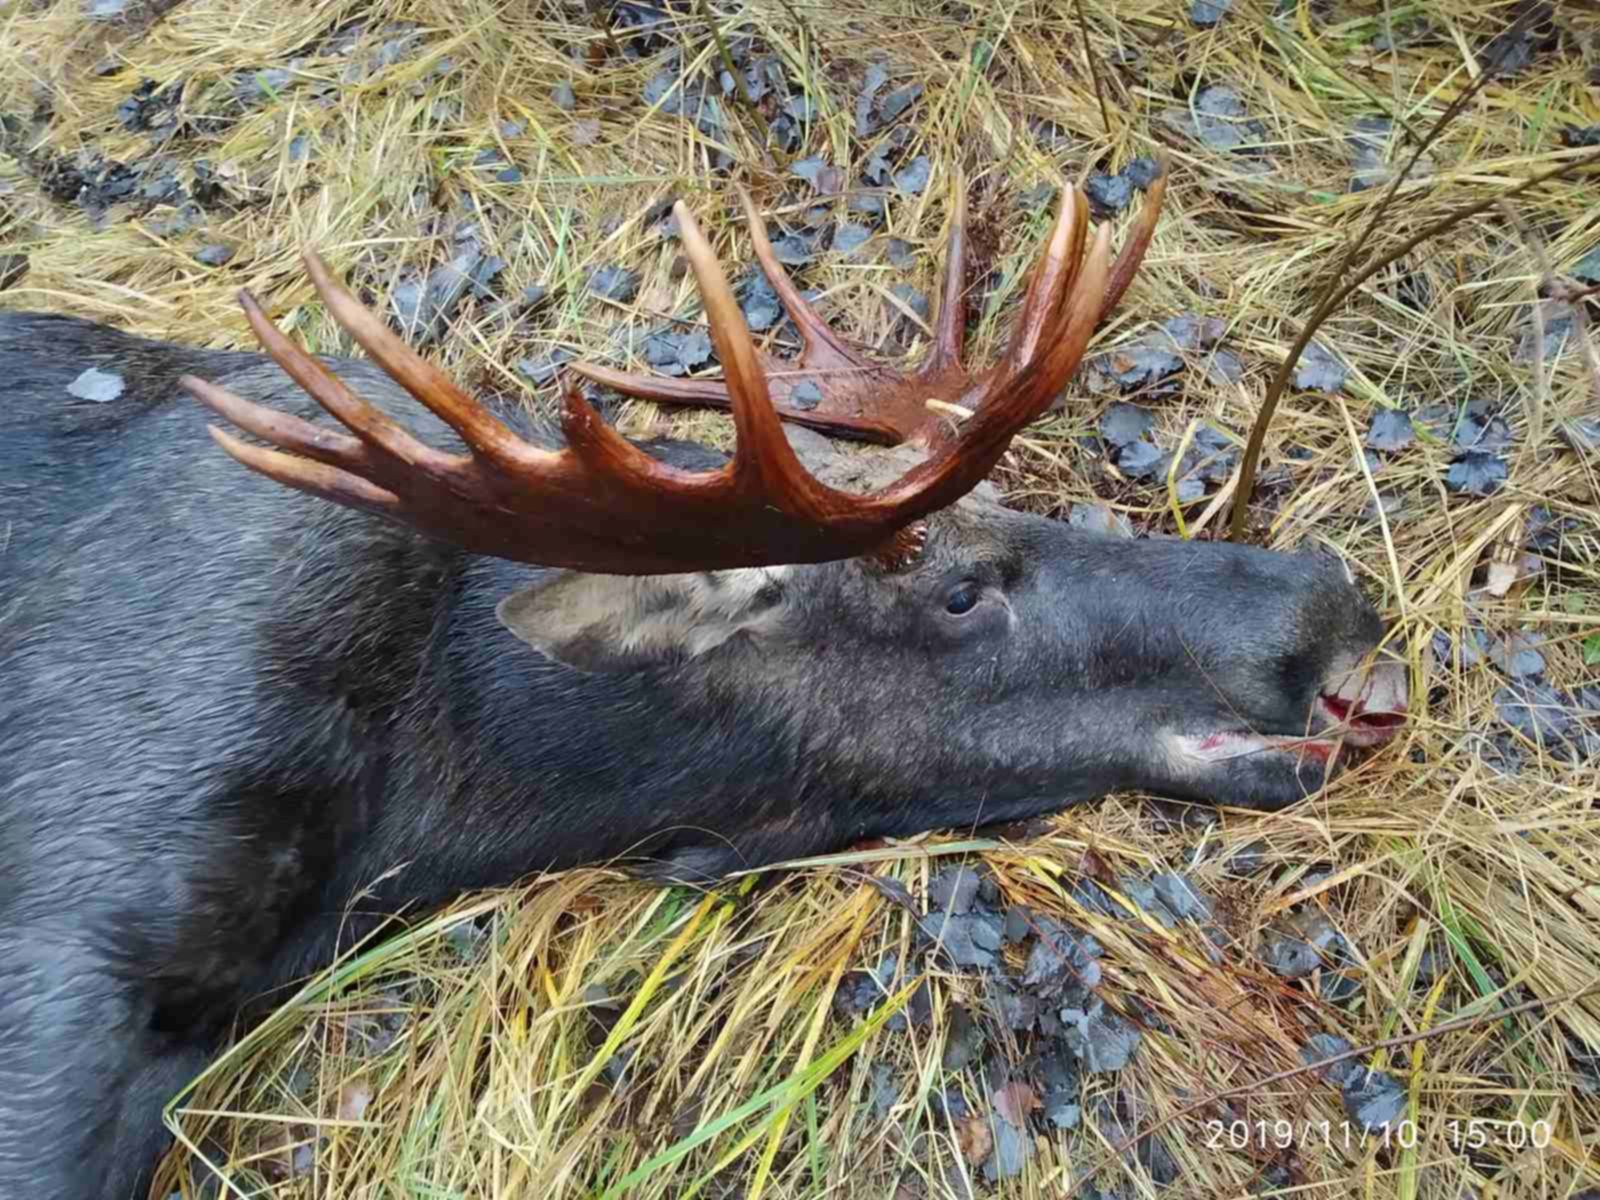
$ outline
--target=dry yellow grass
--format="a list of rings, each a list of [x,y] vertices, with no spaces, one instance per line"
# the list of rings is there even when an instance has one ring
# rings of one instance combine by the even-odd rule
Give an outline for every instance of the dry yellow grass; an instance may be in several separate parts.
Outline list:
[[[714,895],[655,890],[595,868],[473,898],[338,966],[219,1060],[171,1118],[184,1141],[155,1192],[194,1195],[190,1155],[230,1168],[230,1195],[315,1196],[950,1196],[982,1183],[932,1099],[948,1082],[939,1060],[954,1004],[982,1009],[981,981],[932,970],[933,1021],[903,1033],[835,1016],[829,1005],[842,973],[911,952],[912,921],[863,876],[888,875],[916,891],[949,855],[977,848],[1007,896],[1079,923],[1103,942],[1109,995],[1143,998],[1170,1031],[1148,1033],[1133,1067],[1090,1088],[1120,1091],[1142,1127],[1201,1097],[1294,1067],[1302,1039],[1321,1030],[1370,1044],[1536,997],[1550,1007],[1369,1055],[1407,1085],[1415,1147],[1298,1145],[1291,1159],[1212,1147],[1199,1117],[1165,1128],[1184,1196],[1240,1196],[1263,1186],[1269,1165],[1291,1168],[1279,1195],[1570,1197],[1600,1185],[1600,1071],[1572,1055],[1600,1053],[1600,993],[1563,1000],[1600,982],[1600,771],[1527,746],[1521,775],[1497,776],[1478,753],[1501,681],[1491,664],[1430,674],[1428,638],[1471,622],[1543,632],[1551,683],[1594,681],[1582,644],[1600,631],[1600,500],[1594,467],[1555,438],[1560,420],[1600,409],[1578,354],[1562,355],[1543,388],[1510,349],[1529,318],[1539,266],[1512,225],[1497,215],[1472,222],[1373,282],[1321,332],[1353,371],[1343,398],[1291,392],[1267,436],[1268,464],[1290,443],[1310,448],[1281,504],[1256,513],[1255,537],[1277,548],[1322,541],[1343,553],[1379,600],[1413,666],[1416,702],[1404,737],[1293,811],[1173,829],[1133,795],[1070,811],[1021,844],[923,841],[805,867],[760,890],[745,879]],[[551,297],[531,320],[504,322],[469,300],[434,356],[480,388],[530,390],[514,364],[557,347],[615,362],[618,331],[697,312],[690,284],[641,217],[662,198],[685,196],[730,264],[748,261],[748,240],[709,164],[723,150],[769,205],[787,185],[762,152],[763,118],[730,104],[720,141],[638,99],[664,51],[627,63],[591,14],[603,3],[375,0],[299,5],[183,0],[155,22],[94,24],[76,2],[0,4],[0,104],[14,157],[0,158],[0,236],[29,266],[0,304],[81,313],[139,333],[216,346],[252,344],[233,292],[248,285],[297,338],[323,352],[342,347],[295,259],[307,242],[372,293],[447,255],[450,224],[471,217],[487,250],[505,260],[501,294],[544,283]],[[915,248],[914,284],[935,291],[950,171],[960,165],[974,187],[975,226],[1003,280],[984,311],[972,353],[992,353],[1047,217],[1017,204],[1032,187],[1168,146],[1175,177],[1146,269],[1096,348],[1122,345],[1179,311],[1221,318],[1248,371],[1236,385],[1190,371],[1180,395],[1156,402],[1169,441],[1200,417],[1242,434],[1314,298],[1313,283],[1378,202],[1379,188],[1346,195],[1348,129],[1380,104],[1421,130],[1481,70],[1484,41],[1510,18],[1504,3],[1297,5],[1275,20],[1243,0],[1215,31],[1195,30],[1179,3],[1084,4],[1111,122],[1105,128],[1072,4],[758,0],[710,6],[722,31],[759,37],[817,105],[802,146],[854,177],[865,153],[850,108],[869,60],[927,88],[909,118],[935,180],[920,196],[890,198],[885,231]],[[1562,49],[1483,89],[1402,192],[1379,245],[1563,160],[1559,129],[1599,123],[1600,17],[1566,6]],[[41,186],[41,157],[91,149],[124,162],[151,154],[150,138],[118,124],[117,106],[142,79],[181,87],[184,114],[228,118],[167,148],[186,174],[205,158],[229,201],[189,234],[163,235],[162,214],[117,207],[97,222]],[[1449,448],[1423,441],[1376,477],[1410,512],[1384,526],[1363,516],[1373,494],[1351,441],[1376,409],[1468,399],[1503,400],[1515,435],[1507,486],[1488,500],[1449,496],[1440,484]],[[1140,523],[1168,523],[1166,499],[1097,479],[1075,451],[1109,402],[1076,387],[1063,411],[1033,428],[1002,476],[1013,502],[1051,512],[1100,492]],[[1069,884],[1092,861],[1121,873],[1182,868],[1215,896],[1236,949],[1212,965],[1195,930],[1107,920],[1072,901]],[[1359,1000],[1334,1007],[1268,973],[1254,955],[1259,930],[1295,901],[1321,906],[1360,951]],[[1153,1191],[1090,1126],[1041,1139],[1023,1174],[993,1189],[1005,1196],[1059,1197],[1090,1174],[1129,1197]],[[1164,121],[1199,85],[1229,83],[1265,125],[1270,173],[1176,135]],[[892,273],[874,253],[856,261],[825,254],[807,277],[846,334],[874,346],[890,333]],[[1600,244],[1600,175],[1530,192],[1516,207],[1561,272]],[[1580,522],[1561,561],[1498,599],[1480,573],[1539,505]],[[1342,1120],[1335,1093],[1302,1074],[1234,1101],[1250,1119]],[[1451,1121],[1549,1121],[1550,1145],[1517,1148],[1499,1130],[1476,1158],[1455,1152]],[[692,64],[718,60],[704,7],[685,5],[656,30]],[[390,20],[416,23],[415,45],[396,63],[341,84],[346,65],[381,46]],[[581,286],[590,267],[615,262],[642,273],[631,303],[600,301]],[[1430,21],[1436,37],[1389,53],[1369,49],[1384,16]],[[251,106],[230,103],[240,73],[282,66],[304,55]],[[1222,872],[1229,853],[1261,839],[1274,869],[1241,881]],[[369,30],[340,56],[306,50],[357,19]],[[1184,513],[1191,536],[1222,531],[1225,503]],[[881,1063],[898,1089],[886,1115],[866,1102]],[[515,182],[473,164],[491,146],[522,167]],[[1424,945],[1444,956],[1439,985],[1414,987]],[[226,267],[202,266],[192,251],[210,241],[237,247]],[[361,1046],[392,1009],[399,1033],[376,1055]],[[622,997],[607,1034],[596,1020],[596,985]],[[676,417],[680,431],[723,438],[719,417]],[[489,929],[478,952],[461,955],[459,931],[475,920]],[[1393,299],[1405,271],[1429,299],[1415,309]],[[1057,149],[1029,135],[1033,118],[1068,131]],[[322,1138],[313,1175],[285,1167]],[[619,1086],[606,1063],[621,1049],[633,1063]],[[577,98],[569,113],[550,98],[564,80]],[[635,404],[624,419],[642,427],[661,415]],[[29,125],[44,98],[55,118]]]

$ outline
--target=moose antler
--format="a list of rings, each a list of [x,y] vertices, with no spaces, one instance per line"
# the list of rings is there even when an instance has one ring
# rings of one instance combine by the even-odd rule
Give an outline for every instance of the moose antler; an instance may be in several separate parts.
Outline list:
[[[1109,228],[1101,227],[1085,257],[1086,203],[1071,191],[1025,303],[1011,354],[984,378],[979,404],[968,399],[972,381],[953,361],[960,344],[959,300],[945,299],[936,356],[946,364],[916,385],[933,395],[937,379],[962,379],[964,391],[938,394],[968,401],[975,410],[953,435],[931,439],[930,457],[884,488],[861,495],[830,489],[805,469],[784,437],[757,349],[709,244],[681,201],[674,208],[687,258],[699,285],[737,434],[735,456],[717,471],[688,472],[657,460],[619,435],[569,386],[563,388],[564,449],[549,450],[530,445],[413,351],[336,281],[314,252],[304,255],[312,283],[335,319],[401,387],[453,428],[469,448],[464,456],[431,448],[363,399],[279,332],[247,291],[239,296],[248,321],[266,353],[350,432],[343,434],[245,400],[220,387],[187,375],[180,383],[215,413],[274,448],[256,446],[214,426],[209,431],[227,453],[259,474],[342,505],[375,512],[471,551],[521,562],[630,575],[828,561],[870,554],[891,559],[915,542],[913,522],[955,501],[983,480],[1016,433],[1051,402],[1080,360],[1111,295],[1119,294],[1138,264],[1143,245],[1126,249],[1114,269],[1108,266]]]
[[[1069,292],[1086,233],[1086,210],[1080,193],[1064,188],[1055,228],[1039,261],[1007,347],[995,365],[974,373],[960,363],[965,325],[965,269],[966,189],[956,178],[944,278],[931,349],[916,371],[905,374],[876,363],[843,342],[807,303],[777,259],[764,223],[747,191],[738,188],[758,262],[801,336],[802,352],[791,362],[758,352],[780,418],[844,437],[886,444],[936,441],[948,434],[949,422],[928,409],[930,397],[973,411],[991,401],[1059,332],[1063,297]],[[572,363],[570,369],[626,395],[672,405],[729,408],[727,382],[631,374],[589,363]],[[1128,238],[1112,269],[1099,320],[1110,314],[1133,279],[1149,245],[1164,196],[1167,178],[1164,161]],[[1051,396],[1063,389],[1078,363],[1058,361]]]

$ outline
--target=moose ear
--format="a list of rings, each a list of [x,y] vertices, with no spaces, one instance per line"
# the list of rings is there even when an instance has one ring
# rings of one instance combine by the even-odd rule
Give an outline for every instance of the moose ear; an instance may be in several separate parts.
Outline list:
[[[501,601],[496,611],[501,622],[520,639],[550,658],[585,672],[619,671],[692,658],[711,650],[740,633],[769,637],[782,627],[787,595],[787,568],[754,568],[722,571],[634,577],[559,571]]]

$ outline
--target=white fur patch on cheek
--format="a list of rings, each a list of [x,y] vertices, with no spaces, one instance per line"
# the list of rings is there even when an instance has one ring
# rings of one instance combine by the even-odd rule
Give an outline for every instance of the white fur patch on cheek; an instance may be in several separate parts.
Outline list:
[[[504,600],[498,609],[502,622],[522,639],[548,655],[575,665],[580,658],[587,664],[614,660],[617,665],[678,655],[691,657],[707,652],[738,633],[772,628],[781,616],[784,585],[791,568],[779,567],[638,577],[599,575],[569,572]]]

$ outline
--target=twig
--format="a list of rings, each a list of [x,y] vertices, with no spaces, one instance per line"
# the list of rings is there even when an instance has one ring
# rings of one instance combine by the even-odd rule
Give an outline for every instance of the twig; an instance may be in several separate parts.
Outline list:
[[[1395,174],[1367,222],[1330,273],[1318,305],[1272,380],[1248,439],[1241,465],[1240,482],[1233,506],[1230,539],[1243,541],[1249,502],[1253,492],[1258,461],[1267,428],[1302,352],[1320,327],[1351,289],[1339,290],[1340,280],[1354,265],[1419,160],[1492,77],[1518,33],[1533,20],[1534,10],[1530,7],[1511,24],[1501,51],[1448,105]],[[1404,255],[1419,239],[1377,262],[1376,269]],[[1364,281],[1375,267],[1358,277]],[[1441,226],[1440,233],[1456,222]]]
[[[1407,239],[1396,249],[1369,262],[1345,286],[1337,287],[1337,279],[1345,269],[1343,262],[1332,280],[1334,286],[1318,305],[1273,379],[1251,432],[1241,466],[1240,485],[1233,510],[1230,537],[1236,541],[1243,539],[1248,501],[1253,490],[1256,467],[1268,425],[1300,355],[1329,315],[1376,273],[1404,256],[1424,242],[1489,209],[1534,187],[1600,161],[1600,150],[1582,156],[1562,166],[1529,178],[1491,198],[1462,207]]]
[[[1499,206],[1502,213],[1518,232],[1537,263],[1539,274],[1534,286],[1534,300],[1532,312],[1535,338],[1531,400],[1528,407],[1529,421],[1528,450],[1535,450],[1542,439],[1546,406],[1550,398],[1550,378],[1546,370],[1545,342],[1546,330],[1541,289],[1553,289],[1556,281],[1554,272],[1542,242],[1510,203],[1502,202]]]
[[[773,142],[770,127],[758,107],[744,75],[737,67],[729,48],[706,0],[699,0],[699,8],[718,50],[724,69],[735,82],[737,93],[749,115],[755,120],[761,131],[764,151],[775,156],[780,165],[785,165],[785,157]]]
[[[1090,42],[1090,35],[1082,0],[1075,0],[1075,9],[1094,88],[1104,128],[1108,136],[1112,135],[1112,130],[1099,72],[1097,59]]]
[[[1119,1156],[1178,1120],[1230,1098],[1247,1093],[1257,1093],[1270,1086],[1307,1073],[1316,1072],[1339,1062],[1409,1045],[1555,1005],[1569,1003],[1600,992],[1600,982],[1561,996],[1535,999],[1511,1007],[1460,1018],[1421,1032],[1401,1035],[1355,1047],[1323,1059],[1279,1072],[1264,1078],[1213,1093],[1158,1120],[1147,1128],[1124,1139],[1109,1151],[1064,1194],[1063,1200],[1069,1200],[1115,1156]]]

